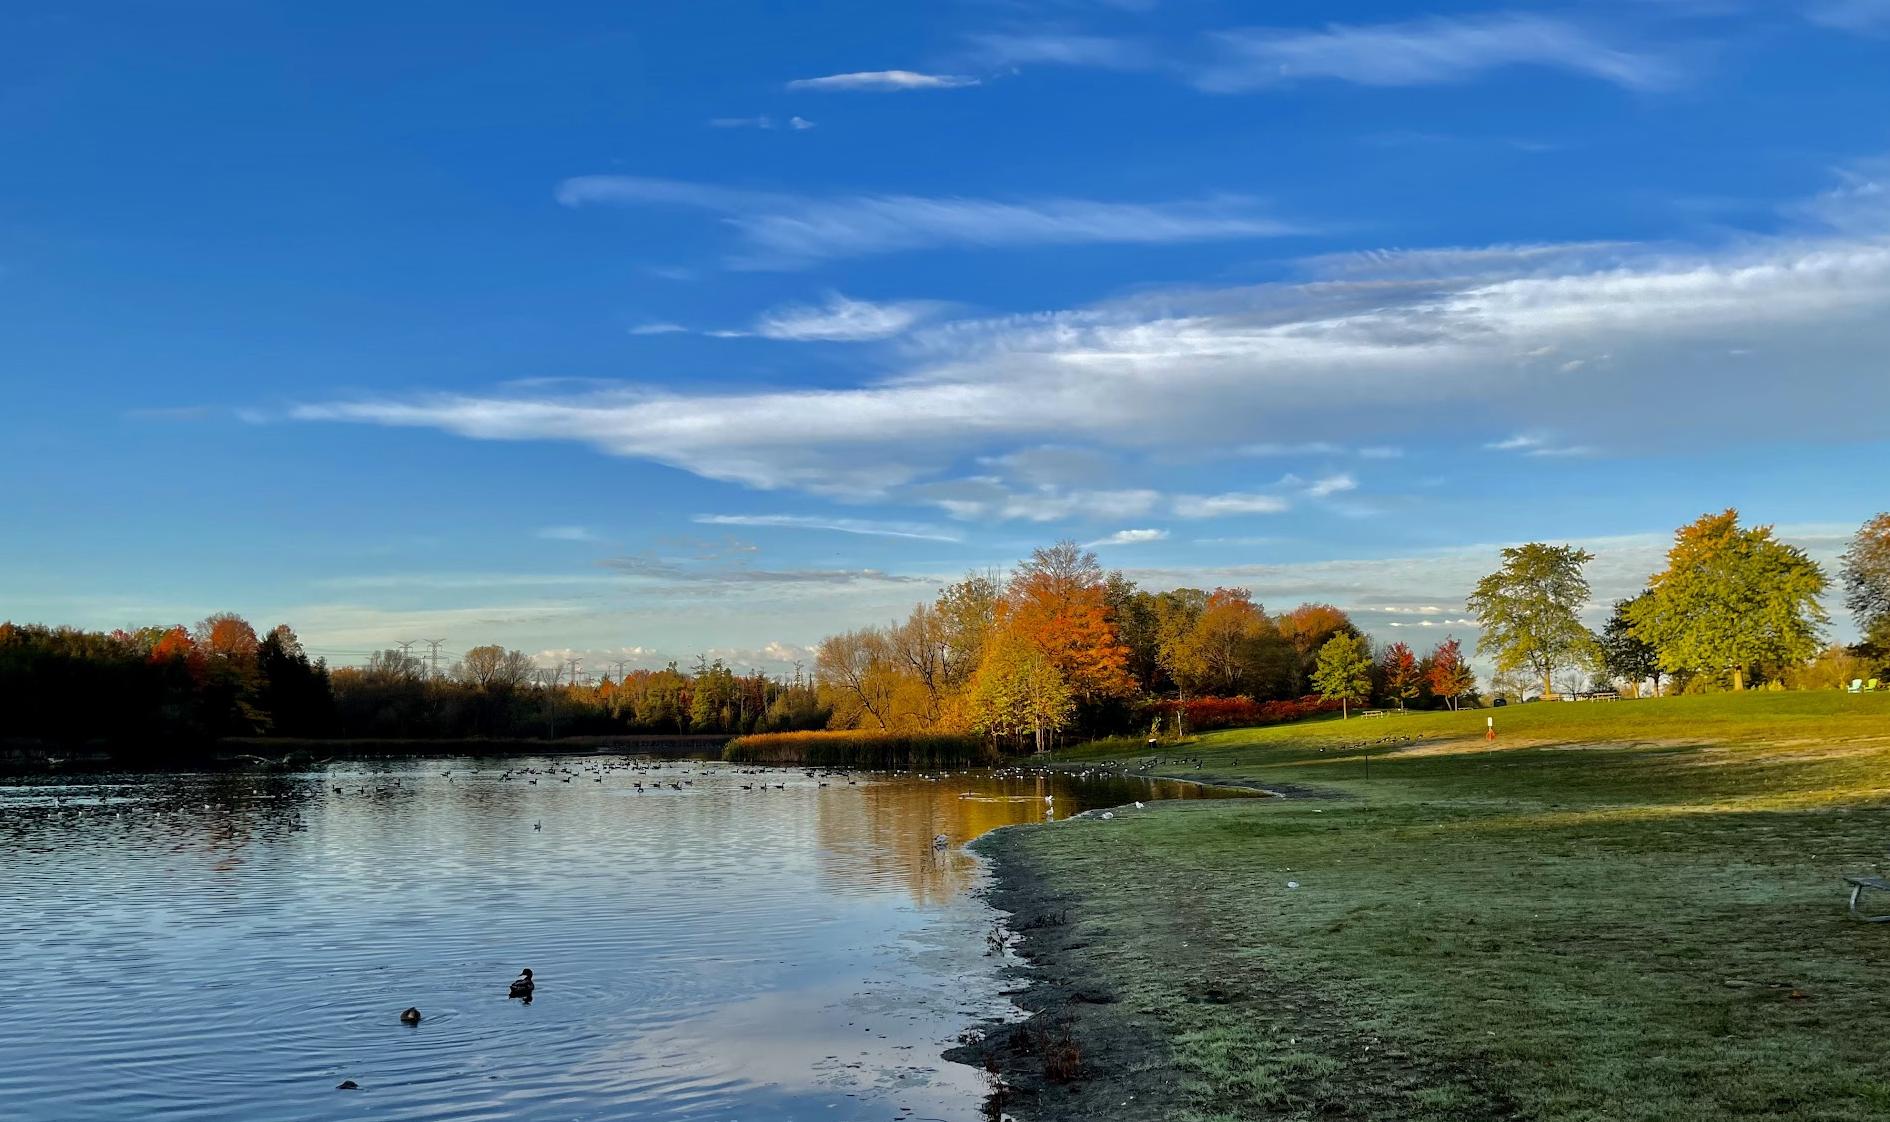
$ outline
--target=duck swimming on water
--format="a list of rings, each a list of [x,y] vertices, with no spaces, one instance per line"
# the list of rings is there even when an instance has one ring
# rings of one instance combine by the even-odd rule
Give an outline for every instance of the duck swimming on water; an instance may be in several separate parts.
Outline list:
[[[422,1019],[422,1015],[420,1011],[417,1007],[409,1007],[401,1013],[399,1019],[403,1024],[412,1025],[418,1025]]]
[[[535,985],[532,972],[528,967],[522,971],[519,978],[510,983],[508,998],[522,998],[528,1000],[533,996]]]

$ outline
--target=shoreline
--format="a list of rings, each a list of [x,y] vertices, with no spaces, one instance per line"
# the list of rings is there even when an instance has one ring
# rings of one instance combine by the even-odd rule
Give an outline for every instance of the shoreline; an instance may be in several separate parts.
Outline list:
[[[982,893],[986,904],[1002,914],[1011,941],[1001,975],[1017,984],[1004,993],[1027,1017],[1012,1021],[991,1019],[974,1026],[977,1038],[943,1053],[946,1060],[982,1069],[993,1080],[985,1107],[987,1118],[1010,1116],[1035,1122],[1083,1122],[1096,1118],[1165,1120],[1174,1117],[1173,1102],[1182,1082],[1158,1026],[1119,1015],[1116,998],[1076,952],[1086,945],[1069,924],[1068,898],[1036,864],[1018,850],[1023,828],[1042,828],[1044,824],[998,827],[967,845],[987,865],[989,880]]]
[[[984,1108],[989,1118],[1012,1117],[1029,1122],[1085,1122],[1097,1118],[1165,1122],[1175,1117],[1177,1099],[1184,1091],[1184,1076],[1173,1060],[1164,1027],[1123,1011],[1104,979],[1077,954],[1087,945],[1070,923],[1069,904],[1074,895],[1021,850],[1024,833],[1063,823],[1026,823],[996,827],[965,846],[987,867],[987,880],[979,895],[999,914],[1010,940],[1001,974],[1015,983],[1005,996],[1028,1016],[1017,1020],[987,1019],[973,1026],[977,1038],[944,1052],[945,1060],[983,1069],[993,1085]],[[1278,789],[1248,783],[1123,770],[1123,775],[1245,792],[1261,800],[1343,798],[1343,793],[1291,785]],[[1084,811],[1064,823],[1093,818],[1133,804]],[[1050,761],[1045,766],[1068,772],[1096,766]],[[1106,766],[1127,767],[1111,760]]]

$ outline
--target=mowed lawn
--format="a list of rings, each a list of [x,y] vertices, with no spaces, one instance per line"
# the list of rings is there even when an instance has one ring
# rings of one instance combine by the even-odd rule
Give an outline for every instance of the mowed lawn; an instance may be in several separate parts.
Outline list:
[[[1843,874],[1890,871],[1890,695],[1770,693],[1603,703],[1555,703],[1211,733],[1169,755],[1154,772],[1285,787],[1320,797],[1165,805],[1002,835],[996,846],[1056,885],[1086,966],[1128,1017],[1159,1026],[1184,1089],[1175,1118],[1283,1117],[1629,1119],[1890,1118],[1890,928],[1848,918]],[[1144,760],[1148,754],[1101,743],[1062,758]],[[1498,740],[1482,739],[1487,716],[1496,717]]]

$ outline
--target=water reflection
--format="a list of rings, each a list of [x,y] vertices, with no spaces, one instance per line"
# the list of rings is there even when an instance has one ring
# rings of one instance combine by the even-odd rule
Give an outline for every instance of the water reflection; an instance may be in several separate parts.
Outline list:
[[[1033,775],[842,776],[750,771],[714,764],[573,757],[495,764],[466,760],[331,765],[318,773],[44,780],[0,786],[0,945],[8,948],[12,991],[0,996],[0,1099],[12,1119],[440,1118],[888,1118],[901,1111],[950,1120],[978,1117],[979,1077],[937,1057],[968,1022],[1006,1007],[981,938],[992,917],[967,893],[979,871],[957,845],[995,826],[1195,790],[1126,780]],[[509,981],[530,966],[539,984],[532,1004],[505,1000]],[[424,1013],[416,1027],[397,1022],[410,1004]]]

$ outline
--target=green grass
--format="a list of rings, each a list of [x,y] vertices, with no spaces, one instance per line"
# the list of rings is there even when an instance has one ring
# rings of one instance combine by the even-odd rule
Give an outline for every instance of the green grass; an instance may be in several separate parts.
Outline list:
[[[1842,874],[1882,870],[1890,840],[1890,696],[1846,696],[1835,691],[1527,706],[1218,732],[1168,752],[1200,764],[1163,763],[1156,772],[1333,793],[1340,798],[1180,803],[1005,835],[1002,849],[1060,886],[1090,969],[1130,1015],[1159,1020],[1187,1089],[1186,1117],[1658,1119],[1858,1119],[1890,1117],[1890,1040],[1882,1026],[1890,984],[1890,930],[1847,918]],[[1119,746],[1080,749],[1064,758],[1126,758]],[[1481,739],[1491,714],[1500,739]]]

